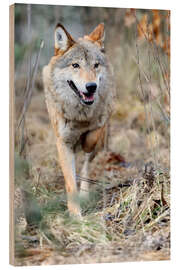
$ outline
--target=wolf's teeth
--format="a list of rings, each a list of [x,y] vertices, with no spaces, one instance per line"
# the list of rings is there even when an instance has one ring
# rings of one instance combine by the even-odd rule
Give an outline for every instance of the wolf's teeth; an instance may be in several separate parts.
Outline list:
[[[84,100],[86,98],[82,91],[80,91],[80,93]]]

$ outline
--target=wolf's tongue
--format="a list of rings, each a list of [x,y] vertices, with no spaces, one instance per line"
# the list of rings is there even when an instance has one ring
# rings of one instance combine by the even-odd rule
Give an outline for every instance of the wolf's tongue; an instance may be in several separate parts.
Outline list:
[[[91,96],[86,96],[81,90],[80,93],[82,96],[84,100],[89,101],[95,100],[94,99],[93,93]]]

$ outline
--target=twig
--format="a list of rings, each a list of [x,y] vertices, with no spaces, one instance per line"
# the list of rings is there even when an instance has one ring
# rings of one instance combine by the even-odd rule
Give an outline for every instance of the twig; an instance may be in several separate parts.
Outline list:
[[[136,24],[135,37],[136,46],[137,62],[139,68],[140,57],[139,56],[139,49],[137,41],[137,22]],[[143,102],[145,114],[146,123],[145,121],[146,127],[146,132],[148,132],[148,134],[150,130],[148,124],[148,116],[147,109],[145,103],[146,102]],[[142,86],[141,75],[140,71],[139,69],[138,74],[139,82],[141,91],[143,96],[143,100],[145,100],[145,95],[144,90]]]
[[[113,204],[113,202],[115,197],[115,193],[113,193],[112,196],[110,203],[110,208]]]
[[[79,180],[89,182],[89,183],[101,186],[105,185],[103,184],[102,184],[98,181],[100,180],[95,180],[88,178],[81,177],[80,175],[77,175],[77,177]],[[109,184],[107,181],[105,184]]]
[[[168,209],[164,212],[154,220],[150,223],[145,226],[145,230],[148,229],[160,221],[161,219],[170,214],[170,210]]]
[[[27,29],[28,27],[27,34],[27,38],[28,42],[27,42],[29,45],[31,38],[31,5],[27,5]],[[24,140],[24,131],[25,119],[23,118],[21,125],[20,143],[20,147],[19,151],[20,155],[21,155],[25,147],[26,142]],[[28,64],[28,70],[27,83],[25,93],[25,97],[28,92],[30,87],[31,70],[31,51],[29,51]]]
[[[25,96],[25,100],[21,115],[17,129],[18,128],[19,128],[24,118],[31,101],[33,89],[34,89],[35,80],[37,73],[39,62],[41,51],[44,46],[44,42],[42,39],[40,46],[39,51],[37,55],[35,63],[33,72],[31,82],[31,87],[30,87],[26,97]]]
[[[158,161],[159,145],[157,135],[155,132],[156,131],[156,127],[155,124],[153,111],[152,106],[152,101],[151,103],[152,98],[148,98],[149,103],[150,105],[150,109],[151,121],[153,129],[155,135],[156,145],[154,152],[154,157],[156,168],[157,170],[158,165]],[[149,97],[150,93],[152,97],[151,89],[152,87],[151,76],[151,60],[150,58],[151,54],[151,50],[150,50],[151,48],[149,42],[148,44],[148,54],[149,70],[149,90],[150,90],[148,94]],[[148,37],[149,39],[150,34],[148,29]],[[148,28],[149,29],[148,25],[147,26],[147,30]]]
[[[30,44],[31,38],[31,5],[27,5],[27,29],[28,27],[27,36],[28,44]],[[26,97],[26,94],[29,90],[30,86],[31,72],[31,51],[29,52],[28,63],[28,73],[27,84],[25,94]]]
[[[166,113],[163,109],[161,104],[159,100],[157,98],[156,101],[157,105],[161,112],[165,121],[167,126],[169,125],[170,121],[170,119]]]
[[[154,48],[150,42],[149,41],[149,32],[148,30],[148,35],[145,33],[143,29],[141,29],[147,41],[148,45],[148,53],[149,71],[150,75],[148,76],[141,67],[140,64],[139,55],[139,51],[137,41],[137,36],[136,39],[136,43],[137,57],[138,61],[137,62],[139,70],[139,78],[141,91],[144,98],[144,92],[140,78],[141,78],[140,75],[141,72],[144,76],[149,86],[150,91],[147,91],[149,108],[149,112],[150,118],[149,120],[152,125],[153,130],[155,135],[156,147],[153,147],[152,139],[150,136],[150,140],[152,155],[153,155],[156,167],[158,167],[158,157],[157,157],[159,152],[158,149],[158,140],[155,130],[156,132],[156,128],[154,119],[154,115],[152,105],[152,97],[150,100],[150,95],[152,86],[151,77],[151,58],[150,60],[151,52],[151,48],[155,56]],[[148,117],[147,119],[148,114],[148,110],[144,104],[146,119],[147,124],[146,122],[147,127],[149,126],[148,123]],[[155,58],[156,60],[158,57],[158,63],[160,63],[158,56],[157,54]],[[136,28],[137,26],[138,20],[136,16]],[[155,44],[155,42],[153,39],[153,44]],[[147,131],[150,131],[150,129],[148,130],[147,128]],[[141,25],[138,26],[141,28]],[[163,72],[162,75],[163,77]]]
[[[170,118],[169,120],[169,118],[163,109],[161,104],[159,100],[159,95],[155,100],[155,101],[163,116],[163,117],[169,125]],[[146,73],[143,69],[141,64],[137,62],[137,61],[133,55],[133,59],[135,63],[136,63],[139,70],[144,76],[145,79],[147,83],[151,83],[150,79],[149,79],[147,74]],[[162,93],[161,94],[162,96]]]
[[[168,95],[169,97],[170,90],[169,85],[166,79],[165,73],[161,62],[160,60],[158,48],[153,37],[153,32],[152,35],[152,42],[153,40],[152,44],[149,40],[149,38],[142,27],[141,26],[141,25],[136,15],[136,12],[132,13],[134,14],[136,21],[136,25],[138,25],[138,26],[141,30],[148,44],[151,46],[154,53],[154,57],[157,61],[159,65],[163,79],[165,85],[167,90]],[[156,53],[155,51],[156,48]]]
[[[140,63],[140,58],[138,62],[134,56],[133,55],[133,59],[137,65],[137,66],[140,72],[141,71],[143,73],[144,77],[149,84],[150,80],[151,79],[149,79],[147,74],[146,73],[143,69],[142,65]]]

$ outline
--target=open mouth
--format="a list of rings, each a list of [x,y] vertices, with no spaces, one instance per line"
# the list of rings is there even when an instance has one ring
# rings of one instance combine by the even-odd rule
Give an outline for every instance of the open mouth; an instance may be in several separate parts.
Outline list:
[[[72,80],[68,81],[70,80],[67,81],[70,87],[74,92],[80,99],[84,104],[89,105],[93,104],[94,102],[94,92],[93,94],[91,93],[85,93],[77,89],[77,88],[73,81]]]

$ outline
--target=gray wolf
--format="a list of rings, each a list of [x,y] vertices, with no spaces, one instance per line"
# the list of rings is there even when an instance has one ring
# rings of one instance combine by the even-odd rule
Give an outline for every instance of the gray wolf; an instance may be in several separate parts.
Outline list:
[[[55,39],[55,46],[54,55],[50,60],[49,64],[43,68],[43,80],[47,107],[52,126],[55,133],[60,165],[64,176],[67,198],[68,209],[71,215],[81,216],[81,212],[78,197],[78,192],[76,180],[75,159],[75,153],[81,149],[85,152],[85,161],[82,170],[82,177],[88,178],[88,166],[92,153],[102,146],[105,136],[107,124],[113,109],[113,103],[115,95],[115,90],[111,65],[104,51],[104,24],[101,23],[88,35],[75,41],[65,28],[60,23],[56,26],[54,35]],[[82,180],[80,188],[80,195],[88,197],[88,183]]]

